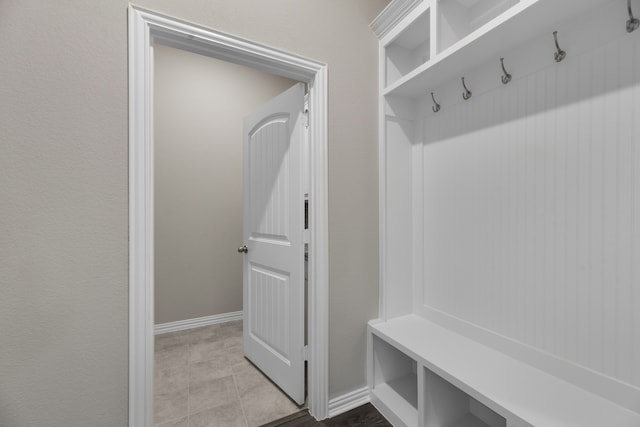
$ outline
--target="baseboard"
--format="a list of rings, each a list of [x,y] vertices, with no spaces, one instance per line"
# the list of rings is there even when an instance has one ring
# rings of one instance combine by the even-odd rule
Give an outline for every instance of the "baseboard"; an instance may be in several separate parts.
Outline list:
[[[328,405],[328,417],[331,418],[370,402],[368,386],[365,386],[361,388],[334,398],[330,399]]]
[[[199,327],[239,320],[243,319],[243,311],[236,311],[238,312],[233,312],[184,320],[159,324],[154,325],[154,333],[155,335],[178,331]]]

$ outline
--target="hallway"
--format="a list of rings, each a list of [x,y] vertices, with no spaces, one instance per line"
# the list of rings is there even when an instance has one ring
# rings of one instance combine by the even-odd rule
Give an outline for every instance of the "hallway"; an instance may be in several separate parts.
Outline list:
[[[154,413],[156,427],[212,427],[223,426],[256,427],[297,412],[299,408],[258,370],[244,358],[242,346],[242,321],[236,321],[155,336]]]

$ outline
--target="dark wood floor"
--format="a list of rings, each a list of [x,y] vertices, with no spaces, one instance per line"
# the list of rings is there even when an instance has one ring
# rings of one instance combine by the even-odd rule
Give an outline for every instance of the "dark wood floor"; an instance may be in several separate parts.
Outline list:
[[[276,421],[266,424],[261,427],[336,427],[340,426],[351,427],[393,427],[370,403],[359,407],[330,419],[321,421],[317,421],[305,410]]]

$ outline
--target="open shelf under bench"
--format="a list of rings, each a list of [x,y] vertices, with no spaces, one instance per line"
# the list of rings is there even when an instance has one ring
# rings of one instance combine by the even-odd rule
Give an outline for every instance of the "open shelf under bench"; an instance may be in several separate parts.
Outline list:
[[[551,426],[600,427],[604,426],[631,427],[640,427],[640,415],[513,358],[449,330],[419,316],[411,314],[386,321],[375,320],[369,323],[370,345],[370,371],[374,370],[373,365],[380,365],[389,372],[399,368],[398,375],[387,376],[390,380],[410,374],[415,363],[417,375],[415,387],[417,391],[417,414],[429,405],[420,389],[431,374],[435,375],[505,419],[507,427],[518,426]],[[386,387],[393,389],[393,384],[385,384],[384,377],[378,383],[378,391],[382,382],[382,393],[376,394],[375,386],[372,390],[372,402],[386,404]],[[401,393],[395,392],[393,406],[397,407]],[[414,422],[402,422],[406,425],[419,425],[417,416]],[[384,363],[390,363],[396,360],[394,367],[384,367]],[[411,402],[404,402],[400,406],[414,407]],[[457,425],[469,425],[466,420],[461,419]],[[389,358],[393,350],[400,354]],[[386,353],[378,361],[378,352]],[[413,414],[403,417],[413,419]],[[380,411],[386,416],[384,407]]]

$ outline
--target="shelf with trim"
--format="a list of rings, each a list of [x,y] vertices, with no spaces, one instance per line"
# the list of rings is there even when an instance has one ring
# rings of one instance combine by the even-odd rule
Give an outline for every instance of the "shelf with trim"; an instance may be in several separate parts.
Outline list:
[[[554,49],[552,32],[557,24],[581,12],[586,11],[601,3],[612,0],[522,0],[516,3],[483,25],[476,29],[470,24],[471,32],[456,40],[444,32],[444,27],[455,29],[449,32],[456,32],[455,26],[445,13],[443,5],[453,2],[474,3],[474,0],[442,0],[436,3],[436,28],[431,30],[431,38],[435,34],[437,39],[430,44],[443,49],[431,55],[430,59],[396,79],[387,77],[387,84],[382,94],[416,98],[445,83],[453,77],[459,78],[467,71],[491,59],[497,60],[502,52],[512,49],[530,39],[548,33],[550,50]],[[396,38],[402,40],[402,32]],[[394,45],[393,39],[388,46]],[[388,80],[394,80],[390,85]]]

